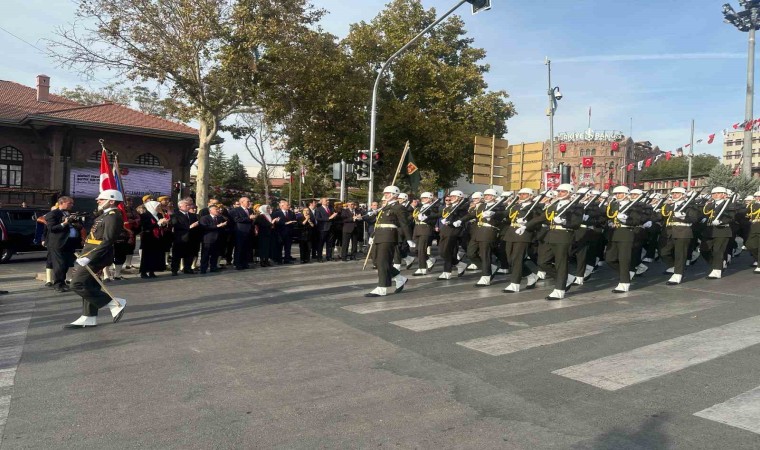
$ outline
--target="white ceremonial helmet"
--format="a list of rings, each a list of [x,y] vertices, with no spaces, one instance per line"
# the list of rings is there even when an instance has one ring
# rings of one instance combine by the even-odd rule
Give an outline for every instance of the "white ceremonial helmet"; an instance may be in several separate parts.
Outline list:
[[[613,190],[613,194],[623,193],[624,194],[629,194],[629,188],[625,186],[616,186]]]
[[[557,192],[554,190],[547,191],[546,196],[546,197],[552,199],[550,198],[554,198],[557,196]]]
[[[754,197],[750,195],[749,195],[744,198],[744,201],[754,201]]]
[[[493,189],[486,189],[483,193],[484,197],[486,195],[490,195],[494,196],[494,197],[498,195],[496,191]]]
[[[572,193],[574,192],[574,188],[572,184],[567,183],[563,183],[558,186],[557,191],[566,191],[570,193]]]
[[[756,197],[760,197],[760,191],[758,191],[754,193],[753,196]]]
[[[684,188],[680,187],[675,187],[670,190],[671,194],[678,193],[682,194],[686,194],[686,190]]]
[[[113,200],[123,202],[123,196],[121,192],[117,190],[113,189],[106,189],[108,190],[101,191],[99,195],[95,198],[98,200],[102,199],[105,200]]]
[[[399,196],[400,194],[400,190],[398,187],[394,186],[388,186],[384,189],[383,193],[390,193],[396,196]]]
[[[399,193],[398,196],[399,199],[404,201],[407,200],[408,200],[408,195],[405,193]]]
[[[528,194],[532,196],[534,195],[534,193],[533,189],[529,188],[523,188],[518,191],[518,194]]]
[[[609,193],[607,191],[603,191],[605,192],[602,192],[600,196],[602,197],[600,198],[607,198],[609,197]]]
[[[585,188],[581,188],[578,190],[578,194],[583,195],[584,195],[588,194],[590,190],[589,189],[584,187]]]
[[[464,195],[462,191],[458,190],[454,190],[449,193],[449,196],[454,196],[462,198]]]
[[[478,199],[482,198],[483,194],[482,192],[477,191],[472,194],[471,199]]]
[[[719,186],[717,187],[716,187],[711,190],[711,194],[720,193],[722,193],[727,194],[728,192],[726,188],[724,187]]]
[[[630,189],[630,194],[633,195],[642,195],[643,193],[644,192],[640,189],[632,189],[631,191]]]
[[[598,190],[594,189],[590,191],[590,194],[596,196],[596,195],[600,195],[602,193]]]
[[[420,196],[420,198],[433,198],[433,194],[430,192],[423,192]]]

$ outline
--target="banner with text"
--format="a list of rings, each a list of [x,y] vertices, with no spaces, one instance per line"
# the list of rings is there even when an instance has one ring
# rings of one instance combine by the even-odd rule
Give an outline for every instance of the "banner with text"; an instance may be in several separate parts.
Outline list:
[[[140,197],[149,193],[156,195],[170,195],[172,186],[172,173],[171,169],[145,168],[121,167],[121,178],[123,182],[126,196]],[[70,196],[82,198],[86,197],[93,198],[98,195],[100,186],[100,170],[96,167],[74,168],[70,170]]]

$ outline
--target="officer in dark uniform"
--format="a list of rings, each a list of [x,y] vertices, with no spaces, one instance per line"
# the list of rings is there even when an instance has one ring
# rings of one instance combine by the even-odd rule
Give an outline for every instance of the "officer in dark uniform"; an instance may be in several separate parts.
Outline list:
[[[391,285],[391,281],[395,281],[395,293],[401,292],[407,280],[393,265],[393,257],[400,241],[405,240],[411,249],[417,247],[411,239],[411,234],[408,223],[409,219],[406,208],[397,202],[400,191],[397,186],[387,186],[382,193],[386,205],[378,212],[372,244],[376,249],[376,262],[378,273],[378,286],[365,296],[370,297],[387,296],[387,288]]]
[[[517,191],[518,200],[501,214],[505,215],[506,222],[501,233],[502,239],[505,243],[506,256],[509,262],[510,272],[510,283],[503,292],[512,293],[520,292],[522,278],[527,272],[527,282],[526,289],[534,289],[538,279],[535,273],[525,263],[526,253],[534,238],[534,233],[527,231],[526,224],[538,215],[543,215],[544,211],[542,207],[536,204],[537,200],[533,198],[534,192],[529,188],[524,188]]]
[[[499,223],[504,216],[495,216],[500,211],[496,190],[487,188],[483,193],[483,201],[477,204],[461,220],[464,224],[470,220],[476,220],[470,229],[471,236],[468,247],[467,255],[470,261],[478,266],[481,272],[481,276],[475,286],[480,287],[489,286],[499,267],[492,264],[491,259],[492,252],[498,239],[499,231]]]
[[[661,237],[660,256],[668,268],[673,268],[673,274],[666,284],[671,285],[680,284],[686,267],[689,246],[694,236],[691,226],[696,223],[702,218],[693,202],[687,205],[686,192],[684,188],[676,187],[671,190],[671,201],[667,202],[661,207],[659,212],[664,220],[664,227]]]
[[[635,236],[634,228],[645,223],[645,213],[629,197],[629,189],[624,186],[618,186],[613,189],[615,200],[609,203],[606,209],[606,217],[610,220],[609,224],[611,232],[609,243],[605,256],[605,260],[609,266],[619,273],[619,284],[613,289],[612,293],[624,293],[629,291],[631,280],[635,274],[632,270],[633,251]]]
[[[98,209],[102,213],[96,219],[86,240],[81,254],[76,261],[77,266],[72,276],[72,290],[83,298],[83,312],[79,319],[65,326],[65,328],[78,328],[93,327],[97,325],[97,315],[100,308],[108,306],[113,317],[113,323],[118,322],[122,317],[126,303],[124,299],[112,298],[102,291],[100,284],[85,266],[89,266],[94,274],[113,263],[114,254],[114,245],[124,225],[123,217],[117,206],[124,200],[122,194],[117,190],[106,190],[101,192],[97,198]]]
[[[574,232],[580,225],[582,221],[582,209],[570,198],[575,188],[570,184],[560,184],[557,189],[557,198],[546,209],[543,215],[536,217],[527,224],[526,228],[532,231],[537,229],[543,224],[549,224],[549,229],[544,240],[545,251],[541,252],[539,263],[540,269],[546,273],[555,277],[555,288],[545,300],[560,300],[564,298],[567,290],[572,284],[575,277],[569,274],[569,255],[573,242]]]
[[[730,225],[734,220],[736,212],[736,206],[728,196],[727,188],[718,186],[712,189],[711,194],[712,199],[704,205],[703,212],[706,218],[706,228],[700,248],[702,255],[711,267],[711,271],[708,275],[707,279],[721,279],[724,262],[729,241],[734,237]]]
[[[57,203],[58,207],[45,215],[45,221],[47,228],[46,245],[52,265],[53,275],[53,287],[60,292],[68,291],[66,284],[66,274],[69,268],[73,266],[75,258],[74,254],[81,240],[80,234],[81,224],[72,221],[69,211],[74,204],[72,197],[63,196],[59,198]]]
[[[745,245],[753,257],[755,266],[754,273],[760,274],[760,265],[758,265],[758,261],[760,258],[760,191],[758,191],[753,194],[753,201],[748,205],[747,217],[750,223],[750,227],[748,231],[748,236],[745,241]]]
[[[593,191],[583,188],[578,191],[578,195],[584,195],[584,198],[578,203],[582,211],[582,221],[579,227],[574,233],[574,241],[572,253],[576,261],[576,267],[574,285],[583,285],[586,278],[592,273],[594,266],[594,257],[593,246],[601,234],[602,217],[602,213],[595,199],[600,193],[597,191]]]
[[[444,261],[443,273],[437,278],[440,280],[447,280],[451,278],[451,273],[455,265],[459,276],[461,276],[466,271],[466,264],[458,260],[458,241],[462,231],[461,227],[462,223],[459,219],[467,214],[467,202],[462,192],[458,190],[453,190],[449,195],[451,203],[444,208],[441,214],[440,225],[439,229],[440,233],[439,252]]]
[[[413,239],[417,246],[418,261],[419,267],[412,275],[417,276],[427,275],[427,270],[432,268],[435,263],[435,257],[428,258],[429,240],[434,231],[435,224],[440,216],[439,208],[433,203],[433,196],[431,192],[423,192],[420,197],[421,202],[413,211],[412,216],[414,220]]]

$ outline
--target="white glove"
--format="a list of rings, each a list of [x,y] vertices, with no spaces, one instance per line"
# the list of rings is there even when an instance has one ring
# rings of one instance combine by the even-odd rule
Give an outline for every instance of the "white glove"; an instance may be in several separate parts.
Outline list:
[[[553,219],[553,222],[556,224],[562,225],[566,223],[567,222],[566,219],[563,218],[558,216]]]
[[[79,265],[84,267],[90,263],[91,259],[86,257],[77,258],[75,262]]]
[[[407,243],[408,245],[411,249],[416,248],[416,244],[415,242],[411,240],[407,240]]]
[[[368,242],[371,246],[373,243],[374,239],[375,238],[371,237],[368,240]]]
[[[525,233],[526,229],[526,227],[525,226],[521,226],[515,230],[515,233],[518,235],[522,235]]]
[[[485,211],[482,213],[482,217],[484,218],[488,218],[492,217],[495,213],[492,211]]]
[[[678,219],[685,219],[686,215],[684,212],[674,212],[674,217]]]
[[[707,219],[708,218],[702,218],[701,221],[701,223],[706,223]]]
[[[445,219],[441,219],[441,224],[446,225],[448,224],[448,220],[444,218]]]
[[[650,228],[652,226],[652,222],[650,221],[645,222],[642,226],[642,228],[647,229],[645,228]]]
[[[375,215],[376,213],[377,212],[373,210],[369,210],[371,211],[368,211],[367,215],[370,216],[370,217]]]
[[[583,214],[582,219],[585,223],[586,220],[587,222],[589,218],[589,215],[587,214]]]
[[[711,221],[712,226],[717,226],[721,225],[721,221],[718,219]]]
[[[527,220],[523,218],[518,218],[516,221],[517,224],[521,225],[525,225],[527,222]]]
[[[621,222],[625,223],[626,222],[628,217],[627,214],[624,213],[620,213],[617,215],[617,219]]]
[[[461,226],[462,225],[462,221],[460,220],[458,220],[452,223],[453,227],[457,228]]]
[[[418,216],[418,220],[421,221],[425,221],[427,218],[428,217],[424,214],[419,214]]]

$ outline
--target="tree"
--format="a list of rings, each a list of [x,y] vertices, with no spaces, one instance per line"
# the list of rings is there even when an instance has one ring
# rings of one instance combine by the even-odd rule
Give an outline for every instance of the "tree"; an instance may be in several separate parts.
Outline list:
[[[127,106],[131,103],[132,93],[129,88],[120,88],[115,84],[110,84],[95,91],[87,89],[83,86],[79,85],[72,89],[66,88],[62,88],[58,95],[68,99],[87,106],[100,104],[110,102]]]
[[[465,36],[464,24],[460,17],[451,16],[398,59],[382,79],[378,100],[377,148],[387,162],[377,175],[378,184],[390,181],[406,140],[411,141],[417,165],[422,169],[434,171],[437,186],[449,186],[458,176],[472,169],[472,138],[477,134],[504,136],[507,120],[516,112],[505,91],[489,92],[483,77],[490,67],[479,62],[485,57],[485,51],[471,46],[473,40]],[[259,101],[269,120],[280,125],[288,138],[287,147],[292,155],[315,161],[324,167],[341,159],[351,160],[357,149],[367,148],[369,132],[369,105],[373,84],[382,63],[412,37],[436,19],[435,9],[425,10],[418,0],[394,0],[369,23],[362,22],[352,25],[346,38],[338,43],[332,36],[316,32],[303,34],[287,51],[304,56],[289,67],[278,66],[281,72],[272,72],[261,88]]]
[[[211,185],[218,186],[223,185],[228,176],[229,168],[229,163],[220,144],[215,145],[210,154],[209,161],[209,181]]]
[[[751,195],[760,188],[760,178],[750,178],[745,175],[740,173],[736,175],[731,167],[722,164],[718,164],[710,171],[707,183],[707,188],[711,189],[718,186],[724,187],[737,193],[740,200],[746,196]]]
[[[224,187],[232,189],[243,190],[250,190],[251,187],[251,183],[246,169],[241,162],[238,155],[234,154],[229,160],[227,166],[227,173],[223,183]]]
[[[312,8],[306,0],[161,0],[79,0],[74,24],[57,29],[57,39],[49,41],[53,56],[64,66],[75,67],[87,75],[104,68],[131,80],[152,81],[167,87],[173,114],[187,121],[196,120],[199,124],[197,202],[201,208],[207,204],[209,172],[208,162],[210,147],[223,121],[232,114],[250,106],[260,82],[272,68],[290,62],[282,57],[283,51],[321,17],[323,11]]]
[[[688,175],[688,157],[676,157],[669,160],[660,159],[657,163],[645,169],[641,172],[640,179],[643,181],[678,178],[686,178]],[[692,165],[692,176],[706,176],[720,162],[718,158],[714,156],[706,154],[693,156]]]

